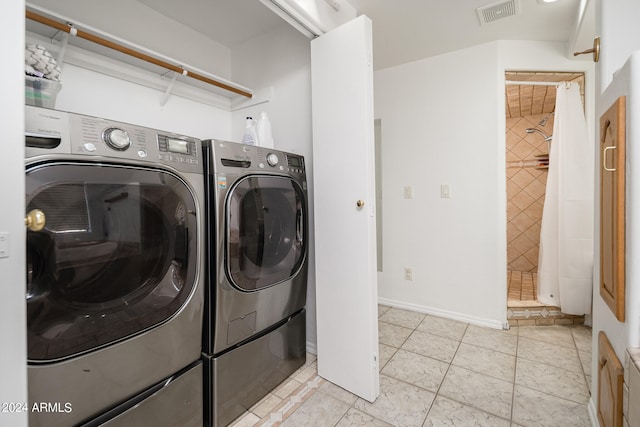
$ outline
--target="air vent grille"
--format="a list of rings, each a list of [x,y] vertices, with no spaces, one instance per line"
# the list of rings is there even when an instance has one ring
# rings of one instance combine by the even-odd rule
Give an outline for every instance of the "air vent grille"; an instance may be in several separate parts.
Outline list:
[[[516,15],[518,11],[516,0],[504,0],[496,2],[478,8],[477,12],[481,24],[485,24],[495,22],[495,21]]]

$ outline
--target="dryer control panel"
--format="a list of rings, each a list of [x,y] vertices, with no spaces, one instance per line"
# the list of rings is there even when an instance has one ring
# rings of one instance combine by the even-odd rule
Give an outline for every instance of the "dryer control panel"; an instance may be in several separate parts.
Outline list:
[[[72,154],[85,157],[91,157],[123,159],[146,163],[163,164],[184,172],[202,173],[201,152],[200,140],[186,136],[135,125],[89,116],[31,106],[26,106],[26,158],[51,154]]]
[[[305,166],[304,157],[301,155],[269,148],[238,143],[219,140],[209,140],[215,154],[216,172],[234,173],[265,172],[286,174],[304,180],[305,178]]]

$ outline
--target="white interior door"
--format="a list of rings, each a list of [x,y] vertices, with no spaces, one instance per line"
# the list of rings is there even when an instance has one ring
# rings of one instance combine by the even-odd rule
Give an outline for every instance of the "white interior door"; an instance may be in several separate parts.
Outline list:
[[[366,16],[361,16],[325,34],[311,42],[312,96],[313,121],[313,160],[314,182],[318,371],[320,376],[369,401],[374,401],[379,393],[377,310],[374,135],[373,98],[372,39],[371,21]]]

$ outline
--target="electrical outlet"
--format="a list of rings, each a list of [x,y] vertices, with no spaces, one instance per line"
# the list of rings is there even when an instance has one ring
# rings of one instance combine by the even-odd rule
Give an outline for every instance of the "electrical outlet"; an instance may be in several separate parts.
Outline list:
[[[410,267],[405,267],[404,270],[404,279],[408,281],[413,281],[413,269]]]

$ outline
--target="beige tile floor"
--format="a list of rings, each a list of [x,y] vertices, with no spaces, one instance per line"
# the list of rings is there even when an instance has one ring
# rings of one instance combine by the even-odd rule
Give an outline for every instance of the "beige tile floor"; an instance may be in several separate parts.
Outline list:
[[[521,326],[505,331],[490,329],[401,309],[379,306],[380,378],[380,395],[374,403],[370,403],[318,377],[315,356],[309,355],[304,366],[234,423],[234,427],[253,426],[315,426],[339,427],[350,426],[426,426],[548,427],[591,426],[587,406],[590,397],[591,329],[581,325]]]

